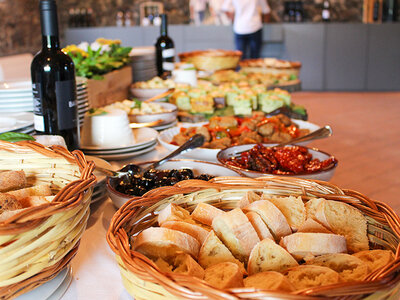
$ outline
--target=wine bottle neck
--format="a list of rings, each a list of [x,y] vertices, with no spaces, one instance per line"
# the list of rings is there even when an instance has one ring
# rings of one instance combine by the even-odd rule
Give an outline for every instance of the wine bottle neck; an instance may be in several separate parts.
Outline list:
[[[58,23],[56,2],[53,0],[41,0],[39,5],[40,11],[41,24],[42,38],[42,44],[43,48],[59,48],[59,38]]]
[[[167,16],[166,14],[162,14],[161,17],[162,20],[161,25],[160,32],[161,36],[167,36],[168,34],[167,29],[168,25]]]

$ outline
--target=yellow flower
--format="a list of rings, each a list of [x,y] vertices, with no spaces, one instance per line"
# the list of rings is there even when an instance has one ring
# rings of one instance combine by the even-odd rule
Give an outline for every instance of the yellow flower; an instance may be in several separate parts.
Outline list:
[[[121,40],[114,40],[102,38],[99,38],[95,41],[98,43],[104,45],[121,44]]]
[[[71,44],[73,45],[69,45],[62,49],[63,52],[67,54],[69,53],[73,54],[76,53],[80,53],[83,57],[87,57],[88,55],[88,53],[81,49],[76,46],[77,45]]]

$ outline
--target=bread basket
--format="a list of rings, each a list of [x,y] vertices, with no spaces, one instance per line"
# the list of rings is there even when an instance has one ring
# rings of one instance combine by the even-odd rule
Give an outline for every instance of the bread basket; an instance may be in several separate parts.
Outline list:
[[[150,191],[141,198],[137,197],[133,198],[117,211],[112,220],[107,235],[107,240],[111,248],[115,253],[121,273],[123,283],[128,292],[136,299],[286,299],[290,300],[341,299],[345,300],[366,298],[371,299],[398,299],[400,276],[399,239],[400,233],[400,220],[393,210],[384,203],[372,200],[355,191],[349,190],[343,190],[327,182],[303,180],[298,178],[272,177],[266,177],[255,179],[235,177],[218,177],[209,182],[193,180],[183,181],[172,187],[163,187]],[[198,203],[203,202],[225,209],[234,209],[244,193],[249,190],[257,190],[273,195],[301,195],[304,201],[314,197],[323,197],[327,199],[345,202],[361,210],[368,220],[368,232],[370,243],[370,248],[385,248],[396,252],[395,260],[391,263],[369,275],[365,281],[353,283],[343,283],[289,293],[265,291],[252,288],[239,288],[224,290],[215,289],[200,279],[181,274],[169,273],[164,273],[148,258],[130,248],[130,236],[135,234],[146,228],[156,225],[157,219],[157,212],[171,202],[175,203],[191,211]]]
[[[76,253],[89,216],[89,207],[92,189],[96,179],[92,173],[94,166],[93,162],[88,163],[81,151],[68,152],[65,148],[57,146],[47,148],[35,142],[29,141],[14,143],[0,141],[0,170],[24,170],[29,184],[50,183],[52,190],[58,191],[52,203],[31,207],[0,222],[0,299],[7,299],[14,298],[56,277],[59,272],[66,267]]]
[[[195,51],[180,53],[178,55],[181,61],[187,63],[193,64],[196,69],[200,70],[214,72],[212,71],[231,69],[235,69],[237,66],[241,57],[242,53],[241,51],[215,50],[205,50],[201,51]]]

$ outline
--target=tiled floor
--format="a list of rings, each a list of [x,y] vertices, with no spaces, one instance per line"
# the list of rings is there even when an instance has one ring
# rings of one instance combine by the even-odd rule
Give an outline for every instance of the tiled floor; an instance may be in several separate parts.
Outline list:
[[[355,190],[375,200],[379,200],[390,204],[400,215],[400,92],[392,93],[323,93],[302,92],[293,94],[292,101],[307,108],[309,116],[309,121],[321,125],[329,124],[333,130],[333,136],[323,140],[315,141],[310,145],[335,155],[340,163],[331,182],[341,187]]]

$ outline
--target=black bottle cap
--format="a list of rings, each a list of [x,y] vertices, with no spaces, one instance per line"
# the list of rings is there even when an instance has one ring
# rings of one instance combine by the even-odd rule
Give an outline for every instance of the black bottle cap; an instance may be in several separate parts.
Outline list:
[[[57,10],[57,6],[55,1],[53,0],[41,0],[39,3],[40,14],[41,20],[42,35],[47,36],[58,36],[58,29]]]

